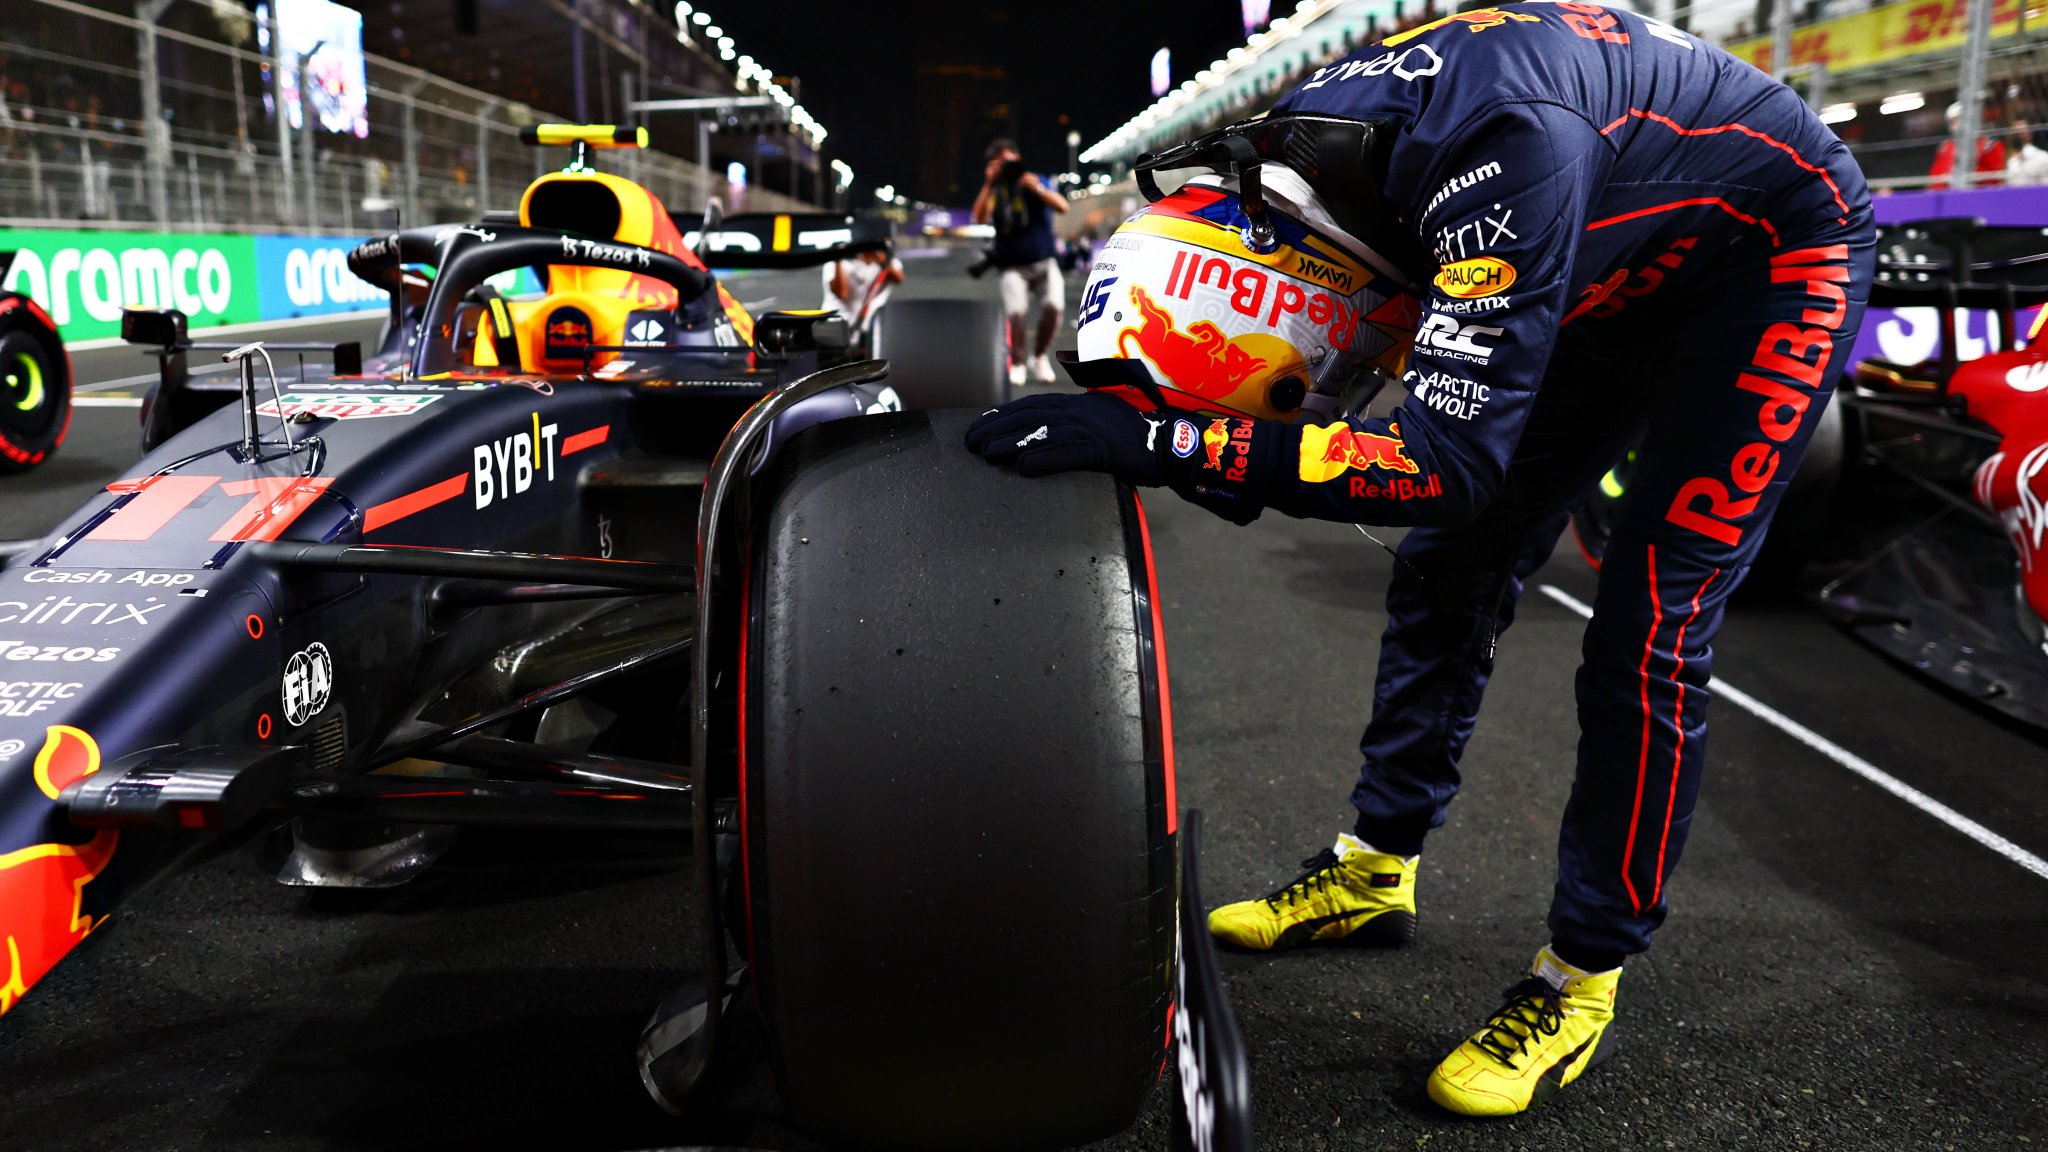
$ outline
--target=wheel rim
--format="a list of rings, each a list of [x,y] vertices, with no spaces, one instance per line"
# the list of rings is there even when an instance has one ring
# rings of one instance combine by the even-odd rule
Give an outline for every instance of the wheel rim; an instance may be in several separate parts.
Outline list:
[[[68,407],[68,389],[61,365],[53,361],[45,344],[32,332],[14,330],[0,337],[0,435],[18,451],[27,452],[38,459],[53,446],[52,437],[61,438],[63,421]]]
[[[39,359],[29,352],[15,352],[6,358],[4,365],[0,365],[0,388],[4,388],[5,404],[21,412],[34,412],[43,405],[47,396],[44,371]]]
[[[1579,531],[1580,543],[1588,558],[1596,566],[1603,557],[1606,545],[1619,519],[1621,505],[1633,480],[1637,465],[1637,448],[1631,447],[1620,461],[1602,477],[1593,490],[1588,493],[1574,518],[1574,525]]]

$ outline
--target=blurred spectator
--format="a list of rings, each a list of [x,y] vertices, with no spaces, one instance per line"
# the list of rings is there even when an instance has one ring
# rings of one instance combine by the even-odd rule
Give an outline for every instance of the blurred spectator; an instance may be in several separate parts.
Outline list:
[[[831,261],[823,267],[824,308],[844,316],[854,334],[864,333],[894,285],[903,282],[905,275],[902,262],[887,251],[865,251],[853,258]]]
[[[2014,121],[2013,144],[2006,162],[2005,177],[2007,183],[2014,186],[2035,186],[2048,185],[2048,151],[2034,144],[2030,125],[2024,121]]]
[[[2006,151],[2003,143],[1993,138],[1980,127],[1972,183],[1974,187],[2001,184],[2006,160]],[[1929,188],[1948,188],[1955,163],[1955,140],[1960,124],[1960,103],[1951,103],[1946,112],[1949,137],[1938,147],[1930,173]]]

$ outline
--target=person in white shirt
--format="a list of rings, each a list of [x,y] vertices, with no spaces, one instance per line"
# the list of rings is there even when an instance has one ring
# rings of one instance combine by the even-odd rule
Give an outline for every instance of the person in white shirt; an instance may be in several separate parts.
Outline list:
[[[828,262],[822,269],[824,299],[822,306],[845,317],[854,333],[858,334],[866,331],[895,284],[901,283],[905,277],[902,262],[887,251],[865,251],[852,258]]]
[[[2030,125],[2022,121],[2015,121],[2012,145],[2006,166],[2006,183],[2011,186],[2035,186],[2048,185],[2048,151],[2036,145],[2033,141]]]

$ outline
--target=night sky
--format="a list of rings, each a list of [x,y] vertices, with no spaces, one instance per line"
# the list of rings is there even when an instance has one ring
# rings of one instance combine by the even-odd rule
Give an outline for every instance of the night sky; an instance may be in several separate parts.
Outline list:
[[[831,132],[824,151],[855,167],[859,190],[893,182],[901,192],[943,203],[965,204],[978,186],[982,148],[1001,123],[1016,137],[1031,168],[1047,172],[1065,169],[1069,126],[1079,129],[1085,149],[1149,103],[1147,64],[1158,47],[1171,48],[1175,85],[1244,40],[1238,0],[1188,0],[1172,4],[1134,0],[998,0],[983,4],[960,0],[861,3],[856,0],[703,0],[701,6],[735,39],[737,49],[780,74],[801,77],[800,100]],[[932,187],[933,162],[920,165],[920,151],[935,151],[933,127],[972,102],[974,122],[957,133],[964,138],[949,187]],[[982,80],[971,98],[920,79],[920,66],[1002,68],[1005,81]],[[1273,16],[1292,12],[1290,0],[1276,0]],[[1007,105],[1007,117],[985,117]]]

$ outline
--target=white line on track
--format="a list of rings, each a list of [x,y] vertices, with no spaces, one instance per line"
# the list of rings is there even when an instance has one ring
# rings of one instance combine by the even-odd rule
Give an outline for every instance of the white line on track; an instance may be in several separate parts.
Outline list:
[[[75,395],[71,401],[74,408],[95,407],[120,408],[140,408],[144,401],[138,397],[112,396],[79,396]]]
[[[1972,840],[2038,876],[2048,879],[2048,861],[2034,854],[1909,785],[1744,692],[1717,675],[1711,680],[1711,691],[1785,733],[1866,780],[1947,825]],[[1569,610],[1589,620],[1593,614],[1592,608],[1555,586],[1544,583],[1540,591]]]
[[[91,393],[141,385],[154,385],[161,379],[161,372],[150,372],[77,386],[75,393]],[[226,374],[238,370],[232,365],[219,365],[190,370],[188,375],[195,378],[203,376]]]
[[[386,310],[382,308],[332,313],[287,319],[250,322],[227,325],[191,328],[190,335],[204,341],[217,336],[229,336],[270,329],[286,329],[372,318],[383,315]],[[75,341],[65,341],[65,348],[71,352],[90,351],[128,346],[120,337],[104,337]]]

